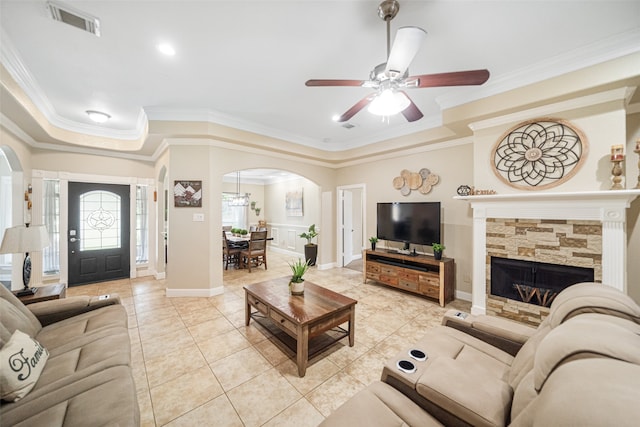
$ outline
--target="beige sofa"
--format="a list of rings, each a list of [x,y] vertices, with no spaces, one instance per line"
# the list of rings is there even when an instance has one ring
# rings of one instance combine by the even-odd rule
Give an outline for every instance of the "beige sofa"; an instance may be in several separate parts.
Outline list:
[[[385,426],[418,425],[526,426],[569,425],[581,426],[636,425],[640,417],[640,307],[628,297],[612,288],[598,284],[587,283],[572,286],[557,296],[551,307],[549,316],[535,329],[504,319],[486,316],[474,316],[451,311],[443,318],[443,325],[427,332],[423,338],[404,349],[384,366],[381,379],[356,395],[325,420],[322,426]],[[414,348],[426,354],[426,360],[417,360],[408,354]],[[412,361],[415,371],[398,369],[401,360]]]
[[[92,298],[88,297],[74,297],[38,303],[25,306],[4,286],[0,286],[0,310],[1,314],[0,343],[3,351],[2,370],[2,402],[0,420],[1,425],[57,426],[115,425],[122,426],[139,426],[139,411],[131,367],[131,352],[127,324],[127,314],[116,295]],[[35,343],[37,350],[31,357],[23,357],[23,353],[10,350],[22,337]],[[19,378],[22,382],[27,375],[32,380],[31,389],[25,393],[25,389],[10,390],[11,382]],[[9,401],[17,395],[27,394],[14,401]],[[29,350],[29,345],[23,345],[22,350]],[[37,370],[40,377],[34,378]]]

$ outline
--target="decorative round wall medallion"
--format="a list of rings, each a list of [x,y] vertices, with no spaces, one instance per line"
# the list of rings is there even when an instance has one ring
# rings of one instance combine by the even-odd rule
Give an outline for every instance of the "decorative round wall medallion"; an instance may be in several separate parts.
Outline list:
[[[418,191],[422,194],[427,194],[431,191],[433,186],[439,183],[439,176],[430,172],[430,170],[426,168],[422,168],[419,172],[412,172],[406,169],[402,170],[399,176],[394,177],[392,182],[393,186],[396,190],[400,190],[400,192],[403,196],[407,196],[411,194],[411,191]]]
[[[491,160],[493,164],[493,169],[498,178],[511,187],[528,190],[540,190],[550,188],[565,182],[575,175],[584,162],[588,152],[588,144],[585,136],[576,127],[564,120],[549,118],[541,118],[518,124],[509,130],[501,137],[492,151]]]

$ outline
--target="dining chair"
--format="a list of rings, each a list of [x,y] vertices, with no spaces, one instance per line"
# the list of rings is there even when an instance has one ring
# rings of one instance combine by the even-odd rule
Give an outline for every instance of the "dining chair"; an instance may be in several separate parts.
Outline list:
[[[230,262],[235,263],[238,267],[240,263],[240,253],[242,249],[228,240],[227,236],[225,231],[222,231],[223,241],[223,261],[225,264],[225,270],[227,270]]]
[[[249,272],[251,272],[252,265],[255,260],[255,267],[264,264],[265,270],[267,269],[267,250],[266,245],[267,231],[256,231],[251,233],[248,248],[241,251],[240,256],[241,267],[247,267]]]

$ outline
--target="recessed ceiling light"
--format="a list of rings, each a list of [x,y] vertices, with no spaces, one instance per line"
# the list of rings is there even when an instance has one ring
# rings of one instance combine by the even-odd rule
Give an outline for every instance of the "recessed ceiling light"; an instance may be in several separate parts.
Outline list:
[[[174,56],[176,52],[175,51],[175,50],[170,44],[166,43],[162,43],[157,46],[157,49],[163,54],[169,56]]]
[[[86,113],[92,121],[96,122],[97,123],[103,123],[110,119],[111,117],[110,115],[105,113],[93,110],[87,110]]]
[[[336,114],[332,116],[332,120],[336,122],[340,119],[340,115]]]

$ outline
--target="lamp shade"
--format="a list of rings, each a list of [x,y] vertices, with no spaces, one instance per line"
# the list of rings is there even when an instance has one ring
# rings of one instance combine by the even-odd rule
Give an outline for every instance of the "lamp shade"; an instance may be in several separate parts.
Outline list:
[[[401,112],[410,105],[410,100],[402,92],[398,92],[391,89],[386,89],[380,94],[369,104],[368,111],[374,115],[387,116],[392,116]]]
[[[49,239],[46,227],[43,225],[32,226],[28,227],[20,225],[6,229],[0,248],[0,254],[19,253],[27,253],[35,251],[40,251],[49,245]]]

